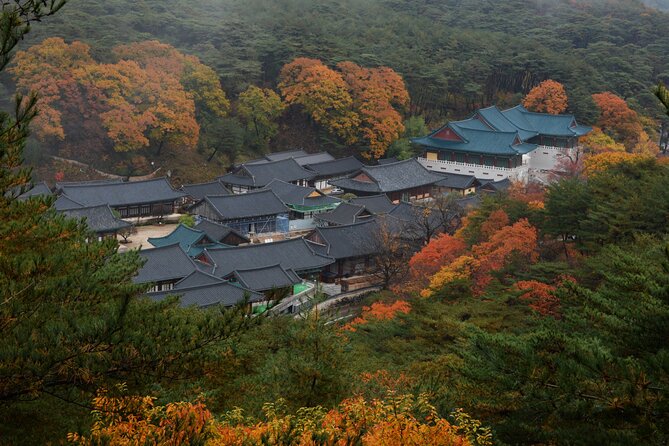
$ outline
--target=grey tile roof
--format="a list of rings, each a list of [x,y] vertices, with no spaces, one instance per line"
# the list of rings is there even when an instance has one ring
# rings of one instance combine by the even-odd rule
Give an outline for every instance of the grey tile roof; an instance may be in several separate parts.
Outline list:
[[[287,213],[288,210],[282,201],[270,190],[260,190],[246,193],[220,196],[206,196],[203,201],[207,202],[222,220],[244,218],[268,215]]]
[[[334,262],[334,259],[316,253],[307,241],[301,238],[275,242],[240,246],[222,249],[205,250],[204,254],[210,263],[216,265],[211,273],[221,278],[236,270],[247,269],[274,265],[279,264],[285,269],[291,269],[297,273],[316,270],[324,267]]]
[[[80,208],[85,207],[81,204],[71,199],[64,194],[62,194],[54,201],[53,206],[55,210],[61,211]]]
[[[115,216],[111,208],[107,205],[97,205],[99,206],[83,207],[59,211],[68,217],[76,219],[86,218],[86,223],[90,230],[97,233],[105,233],[114,232],[132,226],[131,224],[126,222]]]
[[[310,206],[321,206],[340,202],[342,200],[332,197],[323,195],[314,188],[310,187],[305,187],[296,185],[275,179],[267,185],[264,189],[273,191],[281,201],[287,205]],[[310,197],[315,194],[319,195],[316,197]]]
[[[18,196],[18,199],[23,200],[27,199],[34,196],[39,196],[52,195],[52,192],[49,186],[44,182],[39,182],[41,183],[34,184],[32,188],[23,193]]]
[[[301,279],[290,269],[286,270],[279,264],[257,268],[240,270],[234,270],[231,274],[243,287],[257,292],[270,290],[276,288],[283,288],[291,286],[301,282]]]
[[[363,167],[359,172],[365,174],[372,182],[361,181],[353,179],[359,173],[353,174],[350,178],[335,180],[331,181],[331,184],[353,192],[357,191],[364,192],[380,192],[385,193],[410,189],[417,187],[433,184],[443,178],[439,174],[429,171],[424,167],[414,158],[407,160],[375,166],[371,166]]]
[[[384,194],[377,195],[360,197],[355,197],[350,200],[351,205],[352,204],[364,206],[368,211],[374,214],[381,214],[390,212],[391,210],[395,208],[395,204]]]
[[[389,157],[391,158],[382,158],[377,161],[379,165],[394,163],[400,161],[398,158],[394,157]]]
[[[497,192],[506,191],[511,185],[511,181],[507,178],[497,181],[489,181],[482,184],[479,188],[480,189],[491,192]]]
[[[316,228],[313,235],[308,236],[310,240],[320,240],[325,247],[324,253],[338,260],[347,258],[365,256],[374,254],[375,250],[374,245],[374,239],[380,229],[377,222],[372,218],[368,221],[347,225]]]
[[[475,187],[479,184],[478,180],[473,176],[468,175],[452,174],[443,174],[444,178],[441,180],[435,183],[435,186],[448,188],[455,189],[459,189],[463,190]]]
[[[270,183],[273,179],[279,179],[288,182],[292,182],[300,180],[307,180],[314,177],[314,173],[302,167],[292,158],[282,160],[256,164],[243,164],[234,170],[234,171],[220,177],[219,180],[226,185],[235,185],[256,187],[258,188],[263,187]]]
[[[343,202],[335,209],[331,211],[315,215],[314,218],[325,222],[337,225],[345,225],[357,222],[361,215],[366,215],[369,219],[369,214],[364,212],[365,208],[364,207],[345,202]]]
[[[403,238],[419,237],[423,237],[424,227],[426,223],[432,228],[437,228],[441,227],[441,214],[437,211],[433,211],[425,207],[405,202],[400,202],[388,215],[403,222],[399,225],[398,230],[403,231]]]
[[[193,228],[199,230],[207,234],[210,239],[220,242],[231,233],[233,233],[238,236],[244,239],[248,243],[250,240],[246,236],[235,230],[225,225],[207,220],[201,219]]]
[[[198,286],[209,285],[223,282],[223,280],[215,276],[200,270],[196,270],[178,282],[174,285],[175,289],[188,288]]]
[[[195,200],[200,200],[208,195],[228,195],[232,193],[217,180],[204,183],[186,184],[181,186],[180,190]]]
[[[60,186],[60,190],[72,200],[86,206],[90,206],[102,204],[108,204],[113,207],[151,203],[174,201],[186,195],[174,190],[165,177],[143,181],[131,182],[80,183],[78,184],[72,183]]]
[[[150,249],[143,249],[139,251],[139,256],[146,260],[143,266],[133,280],[136,283],[145,283],[176,280],[181,280],[193,272],[197,269],[195,262],[188,256],[178,244],[171,245]]]
[[[354,157],[349,157],[316,163],[312,163],[304,165],[305,168],[314,172],[319,177],[326,177],[340,175],[344,175],[355,172],[364,166],[364,164]]]
[[[225,307],[230,307],[243,302],[245,298],[249,298],[249,302],[259,302],[265,299],[264,295],[250,290],[245,289],[225,281],[221,282],[188,287],[176,288],[174,290],[157,292],[147,294],[148,297],[156,301],[160,301],[170,296],[180,296],[180,302],[181,306],[186,307],[194,305],[201,308],[210,307],[217,305],[221,305]]]
[[[259,159],[248,161],[244,164],[264,164],[270,162],[279,161],[293,158],[300,166],[334,160],[333,156],[326,152],[319,152],[311,154],[303,150],[299,149],[300,150],[293,150],[270,153]]]

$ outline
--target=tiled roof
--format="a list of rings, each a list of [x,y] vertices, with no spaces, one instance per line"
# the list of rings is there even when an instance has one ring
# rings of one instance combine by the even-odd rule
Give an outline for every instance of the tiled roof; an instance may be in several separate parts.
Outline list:
[[[186,307],[194,305],[201,308],[209,307],[217,305],[221,305],[225,307],[229,307],[242,303],[246,297],[251,302],[259,302],[265,299],[264,295],[250,290],[245,289],[225,281],[217,283],[213,283],[196,286],[181,287],[168,291],[155,292],[146,294],[148,297],[156,301],[161,301],[170,296],[180,296],[180,302],[181,306]]]
[[[329,223],[339,225],[344,225],[356,223],[361,213],[365,211],[364,207],[345,202],[343,202],[335,209],[329,212],[321,213],[314,216],[315,219]]]
[[[194,262],[178,244],[171,245],[149,249],[143,249],[139,251],[139,256],[145,259],[145,263],[133,280],[136,283],[145,283],[175,280],[179,280],[194,272],[197,268]]]
[[[24,200],[34,196],[43,196],[52,194],[50,187],[44,182],[34,184],[32,188],[21,194],[18,197],[19,200]],[[21,188],[16,188],[19,189]]]
[[[355,197],[350,200],[350,203],[356,205],[364,206],[366,210],[374,214],[381,214],[390,212],[396,205],[384,194],[380,194],[378,195],[359,197]]]
[[[391,157],[389,158],[382,158],[377,160],[377,162],[379,165],[388,164],[394,163],[400,161],[397,157]]]
[[[386,193],[414,188],[431,184],[441,179],[440,175],[430,171],[420,164],[414,157],[410,159],[383,165],[363,167],[360,171],[372,180],[372,183],[352,179],[359,174],[354,174],[349,178],[330,181],[334,185],[352,191]]]
[[[270,153],[264,156],[264,158],[259,159],[246,162],[245,164],[262,164],[270,162],[284,160],[293,158],[301,167],[305,165],[330,161],[334,160],[333,156],[326,152],[308,153],[301,149],[299,150],[294,150]]]
[[[80,208],[85,207],[80,203],[78,203],[68,197],[64,194],[61,194],[54,202],[52,206],[57,210],[61,211]]]
[[[270,190],[260,190],[246,193],[221,196],[206,196],[203,201],[208,203],[211,207],[219,216],[223,220],[287,213],[288,210],[281,200]]]
[[[72,183],[61,185],[60,189],[72,200],[86,206],[92,206],[102,204],[108,204],[113,207],[138,204],[174,201],[184,196],[186,194],[173,190],[166,178],[159,178],[145,181],[131,182],[79,183]]]
[[[512,155],[529,153],[538,146],[527,142],[538,135],[565,137],[575,137],[584,135],[591,131],[590,127],[578,125],[573,115],[556,115],[530,112],[520,105],[503,111],[494,106],[483,108],[476,111],[472,118],[460,121],[453,121],[424,137],[412,139],[414,143],[437,149],[448,149],[463,152],[498,155]],[[447,127],[463,140],[446,139],[435,136]]]
[[[186,184],[181,187],[181,191],[190,197],[196,200],[200,200],[208,195],[228,195],[232,193],[217,180],[205,183]]]
[[[246,236],[235,230],[225,225],[207,220],[201,219],[193,228],[204,232],[208,235],[210,239],[220,242],[225,238],[231,233],[233,233],[239,237],[245,240],[247,244],[250,240]]]
[[[336,198],[323,195],[314,188],[310,187],[305,187],[296,185],[275,179],[267,185],[264,189],[273,191],[280,200],[287,205],[300,206],[322,206],[333,205],[341,201]]]
[[[225,184],[256,187],[259,188],[265,186],[275,179],[279,179],[287,182],[291,182],[310,179],[314,177],[314,173],[301,167],[292,157],[288,159],[258,164],[243,164],[230,173],[219,177],[220,181]]]
[[[421,138],[417,138],[412,141],[418,144],[439,149],[449,149],[457,151],[481,154],[508,155],[508,156],[526,153],[535,149],[537,145],[522,143],[518,143],[516,132],[504,132],[485,130],[478,130],[461,127],[453,124],[448,125],[459,134],[463,139],[463,141],[454,141],[438,138],[433,136],[442,129],[440,129],[425,137]]]
[[[283,288],[291,286],[301,282],[301,279],[290,269],[286,270],[279,264],[256,268],[240,270],[235,270],[230,275],[235,278],[237,282],[245,288],[258,292],[270,290],[276,288]]]
[[[315,253],[307,241],[301,238],[275,242],[240,246],[223,249],[217,249],[207,250],[203,253],[215,267],[212,273],[219,277],[224,277],[235,270],[254,268],[279,264],[285,269],[291,269],[298,272],[317,270],[333,263],[333,259]]]
[[[99,206],[83,207],[60,211],[69,218],[78,219],[85,218],[87,225],[91,231],[98,233],[105,233],[114,232],[132,225],[116,217],[111,209],[108,205],[97,205]]]
[[[378,224],[373,218],[368,221],[347,225],[316,228],[314,231],[318,238],[322,240],[325,247],[323,251],[326,255],[330,256],[337,260],[341,259],[371,255],[375,253],[374,238],[379,231]],[[308,237],[313,240],[312,236]]]
[[[482,184],[479,188],[487,191],[496,192],[504,191],[508,189],[511,185],[511,181],[507,178],[497,181],[489,181]]]
[[[305,168],[315,173],[319,177],[326,177],[339,175],[343,175],[355,172],[365,165],[353,156],[349,157],[316,163],[308,164],[304,165]]]
[[[503,115],[516,126],[521,129],[533,131],[539,134],[554,136],[562,136],[566,137],[581,136],[591,131],[591,127],[582,126],[578,126],[574,116],[570,114],[555,115],[544,113],[539,113],[531,112],[519,105],[515,107],[502,111]]]
[[[200,230],[180,224],[169,234],[162,237],[151,237],[146,240],[155,247],[167,246],[177,243],[189,256],[194,257],[200,254],[204,248],[210,248],[219,247],[224,248],[228,246],[220,243],[215,240],[208,237],[206,233]]]
[[[441,180],[435,183],[435,186],[443,187],[447,188],[465,190],[474,187],[479,183],[476,177],[468,175],[454,174],[443,174],[444,178]]]
[[[224,282],[223,279],[217,277],[206,272],[200,270],[196,270],[175,284],[175,288],[187,288],[191,287],[207,285]]]

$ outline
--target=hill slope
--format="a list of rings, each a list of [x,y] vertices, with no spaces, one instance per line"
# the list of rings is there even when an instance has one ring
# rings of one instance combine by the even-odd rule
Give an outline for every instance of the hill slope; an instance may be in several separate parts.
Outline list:
[[[249,83],[273,85],[281,65],[297,56],[317,57],[329,62],[351,60],[366,65],[388,64],[405,76],[412,94],[414,111],[442,117],[448,113],[462,115],[479,104],[517,100],[511,94],[525,92],[543,78],[553,78],[565,83],[572,97],[571,109],[587,120],[592,114],[591,92],[611,90],[632,101],[633,106],[653,110],[656,104],[649,90],[659,79],[669,81],[669,61],[660,55],[669,54],[669,16],[646,7],[637,0],[501,0],[493,2],[485,0],[187,0],[146,0],[139,2],[124,0],[94,0],[68,4],[63,12],[30,35],[31,42],[55,35],[87,41],[103,56],[108,48],[120,42],[150,39],[160,39],[197,55],[218,71],[229,94],[239,92]]]

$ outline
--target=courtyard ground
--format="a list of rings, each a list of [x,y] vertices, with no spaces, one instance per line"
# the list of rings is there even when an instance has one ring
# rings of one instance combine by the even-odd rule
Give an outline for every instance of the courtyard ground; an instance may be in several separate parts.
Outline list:
[[[150,249],[154,247],[147,241],[148,238],[165,236],[170,233],[176,228],[178,224],[155,224],[157,225],[139,226],[137,228],[137,233],[131,235],[128,239],[128,243],[123,243],[123,237],[117,236],[120,243],[119,251],[123,252],[132,249],[142,247],[142,249]]]

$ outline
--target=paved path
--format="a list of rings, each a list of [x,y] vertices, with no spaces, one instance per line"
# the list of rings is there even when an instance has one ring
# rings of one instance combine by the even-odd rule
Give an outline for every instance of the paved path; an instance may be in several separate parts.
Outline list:
[[[120,243],[120,251],[123,251],[131,249],[135,249],[141,246],[144,249],[150,249],[154,247],[146,240],[150,237],[159,237],[164,236],[172,232],[177,226],[177,224],[164,224],[160,225],[138,226],[136,234],[132,234],[128,239],[130,243]],[[119,243],[123,241],[122,237],[118,236]]]

